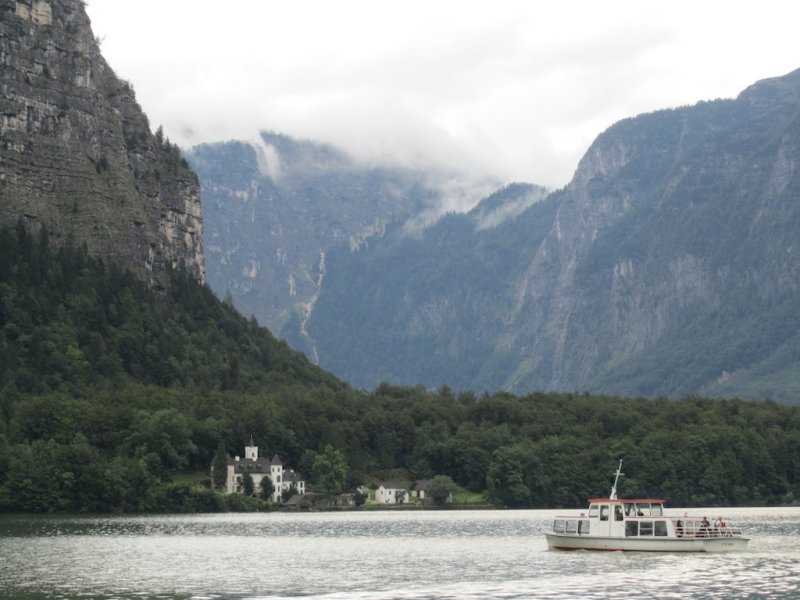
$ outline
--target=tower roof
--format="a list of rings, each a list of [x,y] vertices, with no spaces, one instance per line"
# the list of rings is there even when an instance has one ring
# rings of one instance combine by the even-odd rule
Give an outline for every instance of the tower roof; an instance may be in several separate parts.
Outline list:
[[[273,457],[271,461],[271,465],[283,465],[282,461],[277,453],[273,456]]]

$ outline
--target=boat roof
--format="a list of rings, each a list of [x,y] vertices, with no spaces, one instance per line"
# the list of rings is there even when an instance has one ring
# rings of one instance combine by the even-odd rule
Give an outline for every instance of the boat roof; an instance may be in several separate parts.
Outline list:
[[[614,499],[604,498],[590,498],[589,501],[591,503],[658,503],[662,504],[666,501],[664,499],[642,498],[643,499],[633,498]]]

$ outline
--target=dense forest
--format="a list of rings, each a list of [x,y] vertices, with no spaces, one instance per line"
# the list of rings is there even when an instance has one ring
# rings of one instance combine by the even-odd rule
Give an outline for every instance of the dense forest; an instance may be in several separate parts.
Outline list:
[[[253,321],[246,319],[179,268],[170,272],[171,284],[163,294],[155,294],[129,273],[89,255],[78,245],[51,246],[46,231],[32,235],[21,225],[0,230],[0,511],[172,511],[243,510],[256,506],[241,497],[227,497],[182,478],[189,473],[207,473],[219,446],[237,455],[252,434],[264,453],[279,452],[286,462],[308,475],[316,458],[328,445],[344,453],[349,468],[348,485],[371,483],[388,476],[429,477],[441,473],[500,507],[582,506],[587,497],[606,494],[617,459],[624,458],[626,475],[620,494],[664,497],[673,505],[793,503],[800,493],[800,407],[772,403],[690,397],[679,400],[605,397],[585,394],[539,393],[519,397],[502,391],[489,395],[382,384],[370,392],[352,389],[316,367]]]

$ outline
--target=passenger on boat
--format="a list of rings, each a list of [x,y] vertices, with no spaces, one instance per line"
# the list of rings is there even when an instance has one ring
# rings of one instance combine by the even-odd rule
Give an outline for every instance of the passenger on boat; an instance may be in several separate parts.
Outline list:
[[[699,532],[701,537],[707,537],[708,535],[708,531],[710,527],[710,524],[706,516],[702,518],[700,530]]]

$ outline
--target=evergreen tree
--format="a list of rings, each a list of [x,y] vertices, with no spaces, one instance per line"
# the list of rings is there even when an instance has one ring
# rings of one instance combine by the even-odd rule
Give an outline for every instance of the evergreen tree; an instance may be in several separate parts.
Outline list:
[[[224,443],[221,441],[215,453],[212,465],[213,471],[212,479],[213,487],[218,490],[223,490],[225,487],[227,479],[227,465],[228,455]]]
[[[269,476],[265,476],[260,480],[259,487],[259,495],[262,499],[267,500],[271,500],[275,489],[271,479]]]
[[[255,488],[253,479],[250,473],[245,473],[242,477],[242,488],[244,495],[250,496],[254,495]]]

